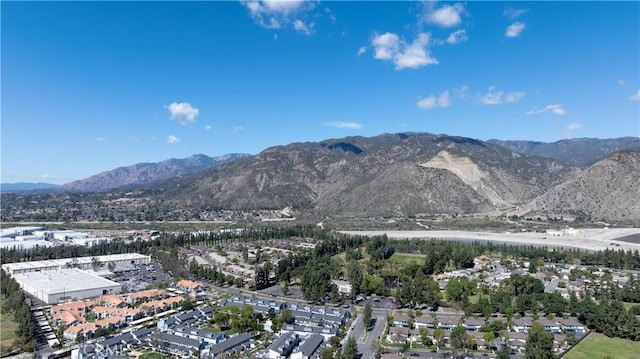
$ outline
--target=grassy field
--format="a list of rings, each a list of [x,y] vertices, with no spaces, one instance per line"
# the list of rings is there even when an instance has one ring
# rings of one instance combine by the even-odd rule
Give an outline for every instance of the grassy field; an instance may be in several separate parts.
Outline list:
[[[152,353],[146,353],[138,357],[138,359],[169,359],[173,357],[165,354],[159,353],[150,352]]]
[[[562,359],[601,359],[605,358],[626,359],[636,359],[640,357],[640,343],[618,338],[609,338],[602,334],[592,332],[589,336],[568,352]]]
[[[4,310],[2,310],[0,314],[0,351],[4,352],[7,348],[11,347],[16,336],[15,330],[17,329],[17,324],[13,320],[13,315],[12,315]],[[0,295],[0,309],[4,304],[4,298]]]
[[[424,264],[425,255],[417,253],[394,253],[389,259],[390,262],[402,265],[416,264],[420,265]]]

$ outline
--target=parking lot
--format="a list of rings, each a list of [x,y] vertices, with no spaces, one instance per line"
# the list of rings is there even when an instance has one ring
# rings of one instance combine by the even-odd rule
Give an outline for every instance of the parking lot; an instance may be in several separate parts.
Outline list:
[[[161,287],[167,287],[173,282],[173,278],[163,270],[161,265],[155,260],[147,264],[121,266],[117,267],[113,270],[114,276],[112,280],[121,284],[123,289],[132,292]]]

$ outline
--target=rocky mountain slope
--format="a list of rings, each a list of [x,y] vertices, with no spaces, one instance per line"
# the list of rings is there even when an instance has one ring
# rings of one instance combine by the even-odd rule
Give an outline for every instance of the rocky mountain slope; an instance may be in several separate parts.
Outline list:
[[[369,138],[357,137],[329,140],[317,143],[298,143],[270,148],[255,156],[214,167],[191,176],[159,183],[154,190],[177,206],[238,209],[291,207],[323,214],[342,216],[372,216],[407,215],[425,213],[485,213],[512,206],[525,204],[573,176],[578,169],[551,159],[516,154],[500,146],[469,138],[421,133],[384,134]]]
[[[636,137],[622,137],[611,139],[583,138],[561,140],[556,142],[550,143],[531,141],[513,141],[489,140],[488,142],[501,145],[514,152],[529,155],[533,155],[555,159],[569,165],[584,167],[588,166],[614,152],[626,149],[636,148],[640,148],[640,138]]]
[[[85,179],[75,181],[64,184],[61,189],[67,191],[93,192],[116,188],[128,185],[136,185],[147,184],[184,175],[192,174],[217,165],[249,156],[245,154],[229,154],[212,158],[202,154],[198,154],[184,159],[171,159],[156,163],[140,163],[103,172]]]
[[[587,217],[596,220],[624,221],[640,219],[640,149],[634,149],[617,152],[599,161],[568,181],[557,186],[525,206],[527,210],[543,213],[568,213]]]

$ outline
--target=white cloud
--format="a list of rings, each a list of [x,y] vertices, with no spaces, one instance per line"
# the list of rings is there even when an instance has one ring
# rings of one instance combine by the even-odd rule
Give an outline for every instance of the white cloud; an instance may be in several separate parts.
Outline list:
[[[392,59],[399,50],[400,44],[400,40],[398,35],[391,33],[387,33],[373,37],[372,44],[375,50],[374,57],[381,60],[388,60]]]
[[[451,27],[459,25],[462,21],[461,15],[464,10],[464,6],[460,3],[452,5],[445,5],[441,7],[437,8],[432,2],[427,7],[426,15],[425,17],[426,21],[430,23],[435,24],[441,27]]]
[[[255,23],[264,28],[271,29],[280,29],[291,25],[297,31],[309,35],[313,32],[313,23],[307,23],[304,21],[305,17],[305,13],[315,8],[315,2],[311,1],[295,0],[262,0],[258,1],[241,1],[241,4],[246,7]]]
[[[640,101],[640,90],[638,90],[638,92],[630,96],[629,95],[629,100],[632,101]]]
[[[206,130],[208,131],[212,129],[212,126],[210,125],[206,125],[205,127],[205,131]]]
[[[453,91],[456,96],[461,99],[466,99],[468,90],[470,88],[466,85],[464,85],[458,88],[454,88]]]
[[[362,124],[354,122],[349,122],[333,121],[331,122],[326,123],[326,125],[331,127],[343,129],[353,129],[355,130],[363,128]]]
[[[131,140],[135,142],[139,141],[139,137],[129,134],[128,137]]]
[[[541,109],[536,109],[525,112],[528,115],[534,115],[539,114],[550,111],[554,114],[557,115],[562,116],[566,114],[566,111],[561,104],[554,104],[552,105],[548,105]]]
[[[574,122],[569,124],[565,127],[566,135],[567,138],[572,138],[573,136],[573,132],[582,129],[582,124]]]
[[[304,21],[297,19],[293,22],[294,28],[294,29],[300,33],[307,35],[311,35],[313,32],[314,23],[312,23],[306,24]]]
[[[430,33],[421,33],[409,44],[402,39],[395,33],[387,33],[380,35],[376,35],[372,40],[372,45],[374,48],[374,58],[385,61],[392,61],[395,65],[395,70],[401,70],[406,68],[417,69],[417,68],[434,64],[438,64],[438,60],[431,56],[428,48],[430,37]]]
[[[105,142],[108,140],[104,137],[98,137],[95,139],[99,142]]]
[[[167,143],[170,144],[178,144],[180,143],[180,139],[173,135],[169,135],[167,139]]]
[[[508,8],[503,12],[503,16],[515,19],[528,12],[529,9],[522,9]]]
[[[235,134],[245,130],[245,127],[241,126],[234,126],[232,129],[232,133],[234,133]]]
[[[51,179],[55,178],[55,177],[49,174],[46,173],[41,175],[40,174],[39,178],[44,179]]]
[[[520,22],[515,22],[508,27],[505,33],[505,36],[508,37],[512,38],[517,37],[525,30],[526,26],[524,23]]]
[[[450,107],[451,103],[449,97],[449,91],[445,91],[437,97],[434,95],[424,98],[418,101],[417,106],[421,109],[425,110],[430,109],[437,107]]]
[[[525,96],[525,93],[523,92],[510,92],[505,95],[505,103],[515,103],[517,102]]]
[[[357,56],[359,56],[365,54],[367,49],[365,46],[358,48]]]
[[[566,129],[569,131],[573,131],[578,130],[582,128],[582,124],[573,122],[568,125],[567,125]]]
[[[621,79],[617,81],[618,85],[623,86],[627,85],[626,84],[624,80]]]
[[[193,107],[188,103],[184,102],[178,103],[174,102],[169,105],[164,106],[170,113],[172,119],[176,120],[180,124],[184,126],[194,122],[196,118],[199,114],[199,109]]]
[[[463,30],[458,30],[450,34],[447,39],[446,42],[453,45],[459,43],[467,41],[468,39],[466,32],[466,30],[462,29]]]
[[[517,92],[517,91],[505,93],[502,91],[498,91],[492,86],[487,93],[482,95],[478,96],[480,103],[484,105],[497,105],[505,103],[513,103],[517,102],[525,96],[525,92]]]

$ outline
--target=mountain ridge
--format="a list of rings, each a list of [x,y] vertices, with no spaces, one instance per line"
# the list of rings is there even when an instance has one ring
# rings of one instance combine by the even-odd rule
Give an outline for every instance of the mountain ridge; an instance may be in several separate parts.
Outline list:
[[[545,142],[521,140],[503,140],[491,139],[486,142],[500,145],[515,152],[527,155],[533,155],[555,159],[567,164],[580,167],[587,167],[608,155],[617,151],[632,148],[640,148],[640,137],[621,137],[617,138],[600,139],[596,138],[584,138],[566,139],[553,142]]]
[[[68,191],[91,192],[100,191],[132,185],[142,185],[164,180],[178,176],[188,175],[216,165],[246,157],[251,155],[238,153],[233,153],[220,156],[210,157],[203,154],[196,154],[186,158],[182,159],[171,158],[160,162],[149,162],[137,163],[132,165],[119,167],[112,170],[102,172],[84,179],[73,181],[62,185],[60,189]]]

